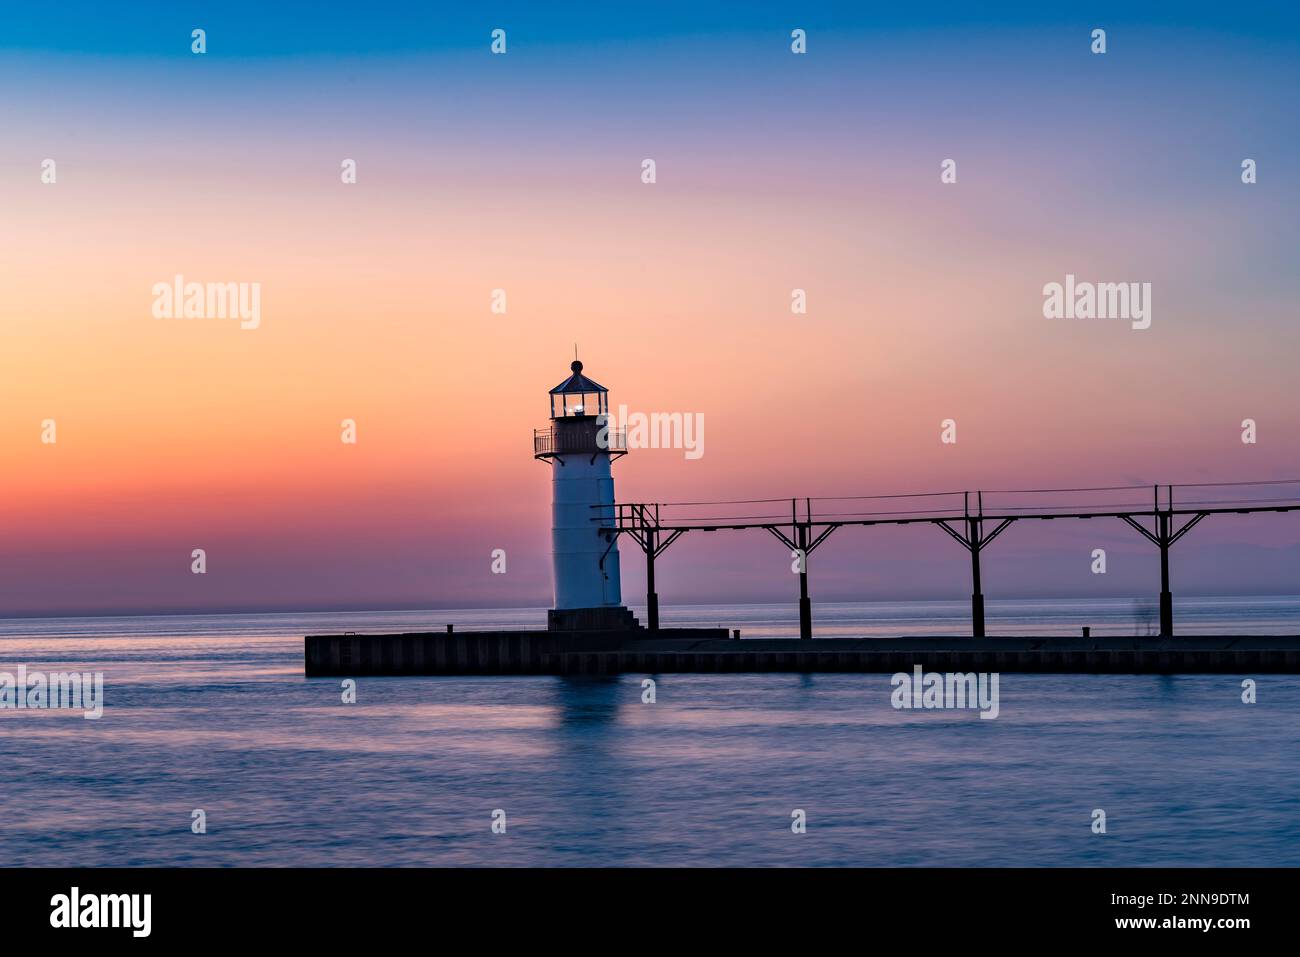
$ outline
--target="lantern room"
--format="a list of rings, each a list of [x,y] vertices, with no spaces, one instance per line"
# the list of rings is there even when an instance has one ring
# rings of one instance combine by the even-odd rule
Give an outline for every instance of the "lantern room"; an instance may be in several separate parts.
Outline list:
[[[608,414],[608,390],[604,387],[582,374],[583,364],[575,359],[571,364],[572,375],[549,392],[550,400],[550,419],[555,420],[568,418],[601,416]]]

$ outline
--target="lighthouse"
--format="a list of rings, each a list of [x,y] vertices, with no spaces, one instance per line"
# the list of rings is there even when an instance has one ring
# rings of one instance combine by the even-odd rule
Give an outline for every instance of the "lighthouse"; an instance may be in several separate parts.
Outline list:
[[[608,390],[583,374],[583,364],[575,359],[570,368],[572,374],[549,392],[550,426],[534,432],[534,459],[549,462],[552,472],[552,552],[554,587],[554,606],[547,617],[550,630],[623,630],[639,627],[631,611],[622,605],[617,535],[612,530],[615,500],[611,461],[627,453],[624,434],[611,429],[608,419]]]

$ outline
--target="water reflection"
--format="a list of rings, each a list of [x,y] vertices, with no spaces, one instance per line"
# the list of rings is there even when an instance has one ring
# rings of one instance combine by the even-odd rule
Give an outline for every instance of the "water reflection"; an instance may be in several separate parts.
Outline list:
[[[629,680],[616,675],[565,675],[555,677],[553,687],[559,730],[581,730],[589,734],[592,730],[607,729],[617,723],[619,709],[624,698],[635,691],[639,702],[639,684],[625,688]]]

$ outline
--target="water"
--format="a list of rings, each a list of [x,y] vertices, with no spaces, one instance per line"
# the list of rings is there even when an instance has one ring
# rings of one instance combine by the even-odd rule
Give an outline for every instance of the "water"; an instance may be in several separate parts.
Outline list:
[[[106,704],[101,720],[85,721],[78,712],[0,711],[0,758],[6,771],[0,825],[8,865],[27,865],[1300,865],[1300,676],[1258,676],[1258,704],[1241,704],[1239,676],[1002,675],[998,719],[981,721],[974,712],[893,710],[888,675],[658,675],[656,704],[642,704],[641,677],[369,678],[359,681],[357,705],[342,705],[338,680],[302,678],[302,634],[318,632],[536,625],[544,615],[535,610],[0,620],[0,669],[104,671]],[[962,633],[962,603],[820,604],[814,610],[821,634]],[[1175,621],[1188,632],[1300,633],[1300,597],[1180,601]],[[1077,634],[1078,622],[1133,632],[1133,602],[990,603],[991,632]],[[730,625],[753,637],[797,632],[788,606],[665,608],[665,624]],[[807,812],[808,834],[790,833],[791,811]],[[1107,811],[1107,834],[1090,833],[1094,808]],[[208,833],[191,834],[191,811],[206,811]],[[491,814],[506,811],[507,834],[491,834]]]

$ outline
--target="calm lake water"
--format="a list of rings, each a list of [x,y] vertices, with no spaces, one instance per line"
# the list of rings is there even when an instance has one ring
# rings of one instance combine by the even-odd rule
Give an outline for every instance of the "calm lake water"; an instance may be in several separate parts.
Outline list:
[[[642,677],[370,678],[360,680],[356,705],[342,705],[338,680],[303,678],[301,636],[307,633],[537,625],[545,612],[517,610],[80,619],[0,620],[0,669],[103,671],[105,714],[95,722],[69,711],[0,711],[0,758],[7,774],[0,802],[0,836],[12,865],[1300,865],[1300,676],[1001,675],[998,719],[981,721],[974,711],[895,711],[888,675],[657,675],[657,702],[642,703]],[[1147,617],[1132,601],[990,602],[992,633],[1129,633]],[[819,634],[961,634],[966,627],[964,602],[816,605]],[[1175,621],[1185,633],[1300,633],[1300,597],[1182,600]],[[749,637],[797,633],[788,605],[668,607],[664,623],[726,625]],[[1240,677],[1257,677],[1258,704],[1242,704]],[[191,811],[206,811],[207,834],[191,834]],[[789,829],[794,808],[807,812],[807,834]],[[1107,812],[1107,834],[1089,829],[1095,808]],[[491,833],[493,809],[506,812],[507,833]]]

